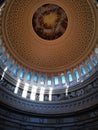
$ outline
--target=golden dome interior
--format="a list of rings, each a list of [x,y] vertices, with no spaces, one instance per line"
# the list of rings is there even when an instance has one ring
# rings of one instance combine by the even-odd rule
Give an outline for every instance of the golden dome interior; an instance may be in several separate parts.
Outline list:
[[[97,27],[97,19],[94,6],[90,0],[82,2],[82,0],[76,1],[69,1],[64,0],[60,1],[54,0],[47,0],[47,2],[43,0],[42,1],[34,0],[32,1],[30,0],[23,2],[23,0],[20,1],[16,0],[8,0],[2,9],[0,17],[1,22],[0,49],[0,63],[2,68],[4,72],[3,74],[8,73],[9,76],[13,79],[15,80],[14,84],[18,84],[16,82],[21,81],[25,86],[25,83],[29,83],[30,86],[35,85],[40,89],[40,86],[44,87],[48,90],[51,86],[54,89],[65,89],[66,86],[74,86],[90,75],[92,71],[96,66],[98,62],[98,40],[97,35],[98,31]],[[39,31],[41,35],[38,35]]]
[[[96,23],[94,13],[92,6],[89,1],[86,1],[82,2],[82,0],[77,1],[61,0],[63,1],[51,0],[47,0],[47,2],[43,0],[39,1],[37,0],[33,0],[33,1],[29,0],[24,2],[23,0],[19,1],[15,0],[9,0],[6,5],[6,7],[4,10],[2,21],[2,35],[4,42],[5,45],[8,50],[8,53],[12,55],[14,59],[16,59],[18,63],[29,69],[41,72],[47,72],[45,73],[56,72],[61,72],[70,70],[74,68],[80,64],[91,54],[93,49],[94,49],[96,44],[94,40],[95,35],[95,27]],[[32,27],[32,17],[38,8],[46,4],[55,4],[59,6],[66,12],[68,19],[68,26],[66,30],[62,36],[57,39],[53,40],[46,40],[42,38],[37,35]],[[44,21],[48,20],[50,16],[48,14],[47,17],[45,15]],[[53,20],[48,23],[54,22],[56,16]],[[55,16],[53,13],[52,16],[54,15]]]

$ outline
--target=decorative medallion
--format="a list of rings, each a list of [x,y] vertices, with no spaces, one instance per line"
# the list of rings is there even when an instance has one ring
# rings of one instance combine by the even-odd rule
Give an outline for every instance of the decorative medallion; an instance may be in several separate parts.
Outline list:
[[[52,4],[46,4],[44,5],[39,8],[38,9],[34,14],[32,22],[33,26],[33,27],[35,31],[38,35],[39,36],[44,39],[49,40],[53,40],[58,38],[63,35],[67,27],[68,23],[68,19],[66,14],[62,8],[56,5]]]

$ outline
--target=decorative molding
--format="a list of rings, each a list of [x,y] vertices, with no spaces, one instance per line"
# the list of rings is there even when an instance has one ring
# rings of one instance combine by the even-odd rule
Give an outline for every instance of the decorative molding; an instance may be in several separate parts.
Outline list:
[[[73,113],[81,110],[86,109],[97,104],[98,104],[98,80],[96,76],[96,80],[93,81],[89,84],[84,87],[81,86],[81,89],[76,90],[70,93],[69,93],[68,97],[59,99],[60,98],[55,97],[55,100],[51,102],[47,101],[42,102],[38,101],[31,101],[28,99],[22,98],[19,96],[14,94],[13,92],[14,86],[9,86],[5,81],[3,85],[1,82],[0,89],[0,102],[5,104],[16,109],[22,110],[22,111],[34,113],[49,114],[60,114],[64,113],[68,114],[69,113]]]
[[[30,129],[37,130],[42,130],[42,129],[46,130],[47,130],[48,127],[48,130],[59,130],[55,128],[60,128],[60,130],[64,130],[65,129],[69,130],[73,130],[73,127],[76,130],[82,128],[80,129],[91,128],[98,128],[98,106],[90,110],[86,111],[82,113],[80,111],[80,113],[68,116],[62,115],[58,117],[59,116],[53,117],[53,116],[48,118],[48,116],[41,115],[37,115],[33,116],[31,113],[31,115],[24,113],[18,112],[14,110],[8,109],[7,107],[0,105],[0,128],[4,127],[3,128],[3,129],[7,127],[7,130],[13,130],[14,128],[21,129],[32,130]],[[41,129],[39,128],[43,128]]]

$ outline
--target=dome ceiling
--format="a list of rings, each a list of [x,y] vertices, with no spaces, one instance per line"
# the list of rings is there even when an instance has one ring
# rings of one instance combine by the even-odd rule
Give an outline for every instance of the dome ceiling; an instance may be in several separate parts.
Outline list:
[[[95,45],[93,41],[95,32],[95,22],[94,13],[89,2],[90,1],[85,1],[81,0],[77,1],[73,0],[46,0],[48,1],[42,0],[26,0],[24,3],[24,0],[9,0],[6,5],[6,7],[3,15],[2,24],[2,29],[3,37],[5,44],[5,45],[8,49],[8,52],[21,64],[22,64],[28,68],[33,70],[45,72],[57,72],[67,70],[78,65],[79,64],[90,54]],[[62,10],[62,15],[66,16],[66,18],[67,24],[64,20],[66,27],[64,25],[64,29],[63,34],[56,38],[44,38],[40,36],[36,33],[34,24],[32,25],[33,20],[39,23],[39,21],[35,18],[37,14],[36,13],[37,10],[41,7],[43,8],[43,12],[47,14],[45,8],[44,10],[43,5],[47,5],[56,5],[56,7]],[[58,21],[58,17],[57,12],[52,10],[52,6],[51,6],[47,8],[53,12],[47,15],[41,14],[39,14],[43,17],[43,22],[49,24],[47,25],[51,25],[50,30],[55,25],[55,21]],[[52,18],[50,22],[49,18]],[[62,26],[60,24],[60,30]],[[49,29],[48,29],[44,31],[49,31]],[[59,18],[62,19],[62,17]]]

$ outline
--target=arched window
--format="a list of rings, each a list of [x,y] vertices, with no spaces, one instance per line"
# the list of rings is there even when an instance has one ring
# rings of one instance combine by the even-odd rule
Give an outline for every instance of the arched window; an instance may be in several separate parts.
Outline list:
[[[13,67],[14,63],[13,59],[12,61],[10,61],[7,67],[9,71],[12,67]]]
[[[27,76],[27,80],[30,81],[32,76],[32,72],[28,72]]]
[[[80,76],[79,75],[78,71],[75,69],[74,72],[75,78],[78,80]]]
[[[44,85],[45,81],[45,76],[43,75],[41,75],[40,80],[41,85]]]
[[[38,74],[36,72],[34,75],[34,82],[37,82],[38,80]]]
[[[54,77],[54,84],[57,85],[59,84],[59,80],[58,77]]]
[[[49,86],[53,84],[52,83],[51,78],[48,78],[47,83]]]
[[[63,75],[61,75],[61,80],[62,84],[65,84],[66,82],[65,76]]]
[[[80,66],[81,74],[84,75],[86,74],[86,71],[84,67],[82,66]]]
[[[88,69],[88,71],[91,71],[92,69],[92,65],[91,67],[90,61],[89,63],[87,60],[86,65]]]
[[[17,75],[20,68],[19,64],[18,66],[17,64],[13,71],[13,74]]]
[[[97,57],[91,56],[91,59],[94,65],[95,66],[96,66],[98,62],[96,58]]]
[[[4,65],[7,61],[9,57],[8,53],[7,55],[2,56],[1,60]]]
[[[5,53],[5,48],[4,47],[0,49],[0,56],[3,55],[4,51]]]
[[[69,71],[68,74],[68,78],[69,82],[72,82],[73,80],[72,75]]]
[[[26,70],[24,67],[20,73],[20,78],[24,78],[24,77]]]

